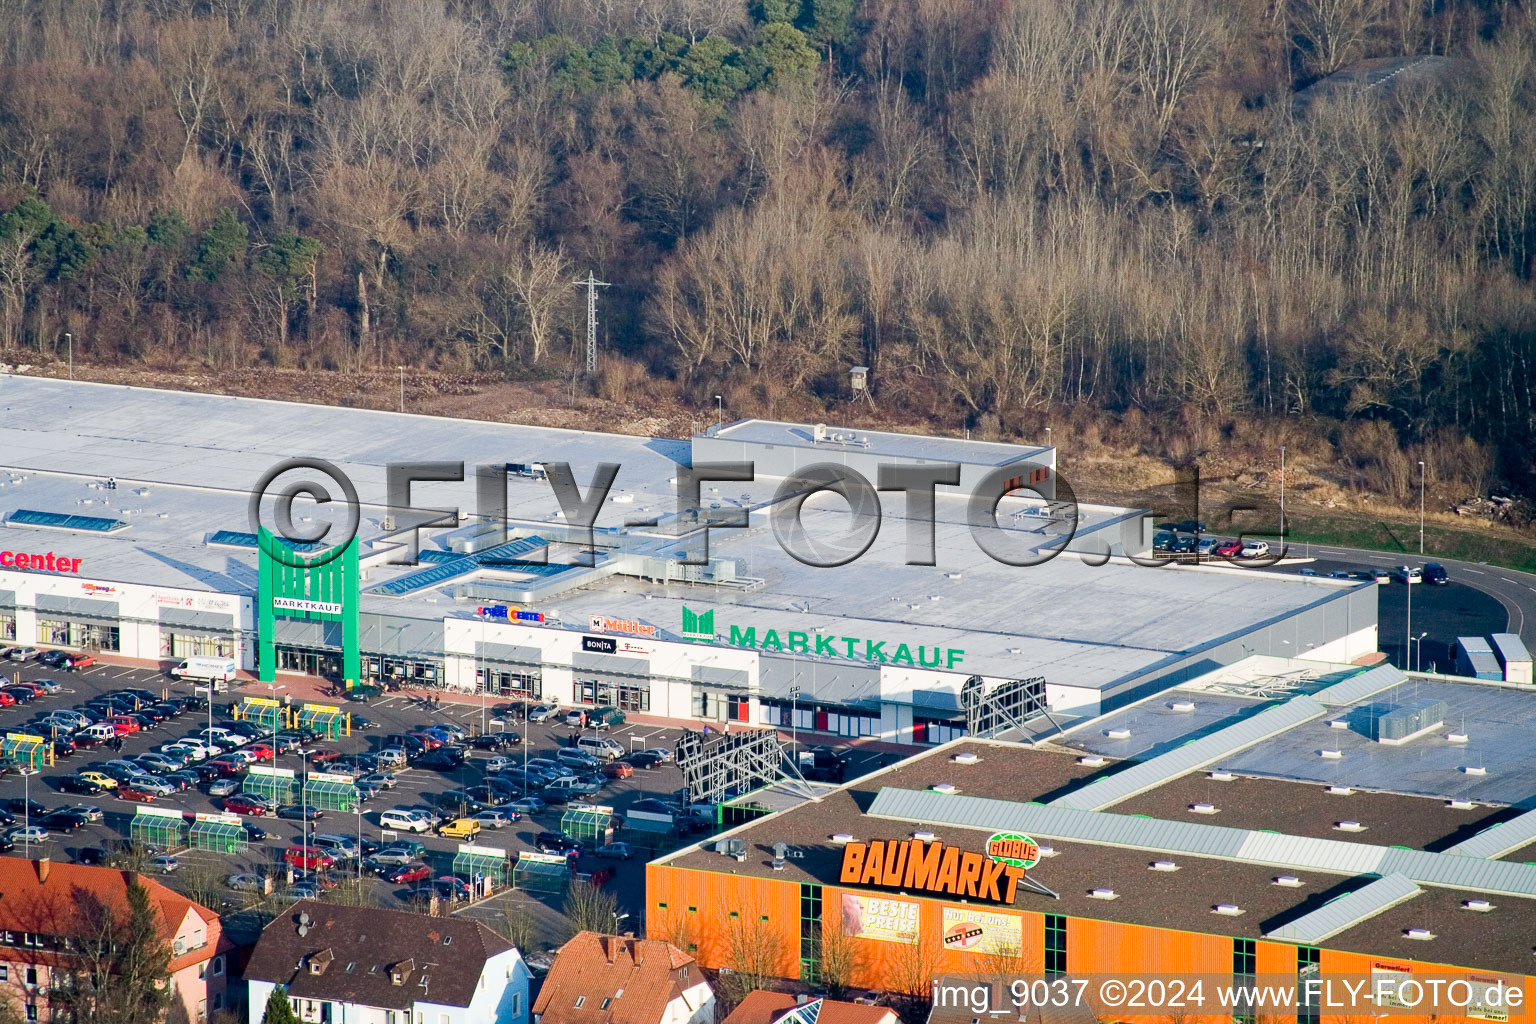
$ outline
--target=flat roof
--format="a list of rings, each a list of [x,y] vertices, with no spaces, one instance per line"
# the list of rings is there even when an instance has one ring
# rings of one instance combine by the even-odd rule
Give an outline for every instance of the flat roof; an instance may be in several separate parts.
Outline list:
[[[747,841],[747,859],[740,863],[713,850],[714,841],[687,846],[653,863],[799,883],[836,884],[842,849],[830,837],[846,831],[858,841],[909,839],[915,823],[865,816],[879,789],[924,790],[938,782],[953,782],[968,795],[1021,802],[1040,801],[1104,770],[1085,767],[1071,753],[963,738],[860,779],[818,800],[749,823],[727,834]],[[1012,908],[1255,939],[1339,896],[1363,887],[1375,877],[1300,871],[1300,888],[1274,885],[1275,867],[1180,854],[1177,871],[1151,871],[1151,862],[1172,858],[1136,848],[1051,840],[1054,855],[1043,859],[1030,876],[1059,895],[1060,900],[1022,888]],[[1474,831],[1511,812],[1500,810],[1453,811],[1434,798],[1383,794],[1330,797],[1314,784],[1257,779],[1208,784],[1222,813],[1212,817],[1177,813],[1181,804],[1205,797],[1203,776],[1186,776],[1116,807],[1113,811],[1345,840],[1352,834],[1339,832],[1317,826],[1331,806],[1349,808],[1348,818],[1369,826],[1354,839],[1373,844],[1440,845],[1463,829]],[[1536,903],[1517,902],[1518,897],[1495,897],[1489,915],[1462,910],[1463,900],[1482,897],[1474,892],[1425,885],[1423,894],[1326,939],[1326,948],[1527,974],[1536,938]],[[974,848],[982,831],[924,824],[942,841]],[[773,843],[783,842],[803,853],[772,869]],[[1429,927],[1438,937],[1428,943],[1403,936],[1408,927]],[[1237,904],[1245,913],[1234,917],[1212,913],[1218,903]],[[957,765],[950,757],[972,751],[982,759],[975,765]],[[1120,897],[1109,902],[1088,895],[1099,886],[1113,889]]]
[[[867,443],[851,444],[828,441],[818,443],[813,439],[813,425],[758,419],[744,419],[698,435],[746,443],[803,448],[829,452],[852,452],[989,466],[1003,465],[1028,457],[1037,457],[1053,452],[1051,447],[932,436],[925,436],[827,425],[828,435],[846,436]]]
[[[620,463],[614,490],[598,517],[598,528],[621,527],[628,519],[675,512],[677,467],[690,459],[690,442],[15,376],[0,376],[0,515],[21,508],[122,519],[129,527],[109,537],[11,525],[0,531],[8,547],[59,551],[83,558],[82,578],[249,595],[256,591],[255,552],[204,544],[216,530],[248,531],[248,492],[277,462],[298,456],[328,459],[349,476],[360,496],[364,545],[382,540],[387,508],[385,466],[394,461],[465,461],[468,482],[418,484],[412,496],[417,506],[476,509],[474,465],[566,460],[584,487],[598,462]],[[750,589],[613,576],[533,606],[581,629],[591,614],[641,620],[679,640],[683,605],[721,608],[726,622],[828,633],[965,650],[954,671],[1010,678],[1043,673],[1052,683],[1104,690],[1260,626],[1346,596],[1351,587],[1304,577],[1204,567],[1141,568],[1122,560],[1096,567],[1068,554],[1037,566],[1013,567],[992,560],[971,537],[961,500],[939,502],[935,566],[907,565],[907,525],[895,496],[874,544],[860,559],[834,569],[808,566],[783,551],[760,507],[772,500],[772,483],[706,485],[703,505],[756,507],[752,530],[712,530],[711,553],[741,559],[745,574],[763,582]],[[364,611],[432,619],[471,614],[480,601],[457,601],[441,587],[399,597],[364,594]],[[560,522],[558,505],[548,482],[509,477],[508,513],[531,528]],[[846,534],[853,518],[837,498],[807,502],[801,522],[818,537]],[[1017,446],[881,434],[893,443],[960,445],[971,451],[1019,454]],[[1079,529],[1115,522],[1126,510],[1084,505]],[[377,565],[370,572],[369,587],[414,570]],[[1039,517],[1009,514],[1009,529],[1039,530]],[[427,533],[423,545],[442,544],[442,536]]]

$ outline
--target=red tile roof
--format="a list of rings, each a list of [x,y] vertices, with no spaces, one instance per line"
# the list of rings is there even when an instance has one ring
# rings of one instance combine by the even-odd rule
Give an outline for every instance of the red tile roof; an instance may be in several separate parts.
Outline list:
[[[798,1005],[794,995],[757,989],[748,994],[722,1024],[772,1024]],[[890,1008],[828,999],[824,999],[816,1024],[882,1024],[888,1020],[894,1022],[895,1014]]]
[[[664,1019],[667,1004],[704,980],[695,960],[666,941],[607,935],[583,931],[571,939],[561,950],[544,981],[533,1009],[542,1019],[542,1024],[657,1024]]]
[[[222,932],[217,913],[172,890],[152,878],[113,868],[0,856],[0,931],[29,932],[49,936],[69,935],[76,927],[75,910],[82,896],[88,894],[120,915],[128,913],[126,895],[130,882],[135,879],[148,891],[153,906],[158,910],[165,941],[169,944],[190,909],[204,921],[208,943],[172,959],[169,967],[172,972],[213,957],[221,949]]]

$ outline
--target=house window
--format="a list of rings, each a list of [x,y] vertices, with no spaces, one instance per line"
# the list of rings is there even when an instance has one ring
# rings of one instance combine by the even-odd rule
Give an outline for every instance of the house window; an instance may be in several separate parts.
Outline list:
[[[511,1008],[512,1016],[516,1017],[521,1016],[521,993],[514,993],[512,999],[512,1006]]]
[[[578,996],[575,1003],[575,1008],[582,1008],[584,1004],[585,1000],[585,995],[581,996]]]
[[[0,965],[0,983],[7,983],[9,980],[9,969],[8,965]]]
[[[198,977],[200,981],[206,979],[208,970],[208,963],[204,962],[198,966]]]
[[[385,1010],[384,1015],[384,1024],[396,1024],[396,1011],[392,1010]]]
[[[1315,986],[1308,985],[1316,978],[1320,969],[1320,955],[1318,949],[1304,946],[1297,946],[1297,973],[1298,991],[1302,994],[1297,1011],[1297,1024],[1318,1024],[1319,1018],[1318,993]]]
[[[600,1009],[606,1010],[610,1006],[612,1001],[611,997],[604,997],[600,1005]]]
[[[224,972],[224,961],[222,956],[217,956],[212,960],[213,968],[212,972],[214,976],[222,976]]]
[[[223,994],[215,994],[213,997],[213,1009],[217,1011],[223,1007]]]
[[[1253,983],[1256,972],[1256,943],[1253,939],[1233,938],[1233,985],[1238,994],[1233,1015],[1234,1024],[1254,1024],[1256,1018],[1252,1001],[1253,995],[1249,988]]]
[[[1047,974],[1062,974],[1066,972],[1067,954],[1067,942],[1066,919],[1064,915],[1056,915],[1046,914],[1044,918],[1044,926],[1045,970]]]
[[[321,1018],[320,1004],[318,1001],[305,999],[300,1001],[300,1019],[311,1024],[318,1024]]]
[[[196,1018],[199,1022],[207,1020],[208,1002],[206,998],[198,1000]]]
[[[28,1002],[26,1005],[26,1019],[29,1021],[38,1021],[38,1005],[34,1002]]]
[[[34,986],[38,984],[38,969],[35,967],[27,967],[25,975],[25,984],[29,986]]]

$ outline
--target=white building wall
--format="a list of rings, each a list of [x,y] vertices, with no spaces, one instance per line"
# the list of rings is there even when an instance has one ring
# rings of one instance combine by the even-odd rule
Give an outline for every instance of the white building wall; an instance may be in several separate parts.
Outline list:
[[[713,991],[707,983],[702,982],[689,988],[680,997],[669,1001],[663,1020],[658,1024],[713,1024],[715,1013],[715,1003]]]

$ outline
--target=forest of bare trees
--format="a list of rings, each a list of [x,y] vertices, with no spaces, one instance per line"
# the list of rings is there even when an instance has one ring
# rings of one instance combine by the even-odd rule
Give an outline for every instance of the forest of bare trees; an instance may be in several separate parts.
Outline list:
[[[1298,418],[1335,440],[1340,452],[1415,449],[1529,487],[1536,430],[1536,32],[1518,5],[1496,0],[220,0],[0,0],[0,362],[47,359],[72,333],[75,359],[165,366],[422,367],[556,377],[580,367],[585,307],[573,281],[592,269],[603,281],[605,370],[658,400],[704,405],[723,392],[738,413],[847,401],[847,368],[869,365],[875,402],[890,413],[998,434],[1033,429],[1050,408],[1177,424]]]

